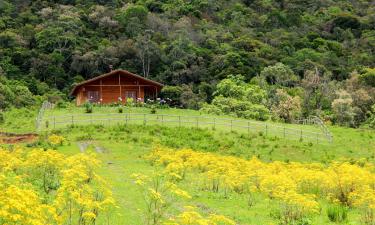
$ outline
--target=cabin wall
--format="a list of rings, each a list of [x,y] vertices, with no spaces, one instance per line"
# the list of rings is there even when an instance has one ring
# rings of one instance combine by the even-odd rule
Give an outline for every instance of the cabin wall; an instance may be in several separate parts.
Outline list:
[[[76,98],[76,104],[79,106],[90,100],[89,96],[88,96],[90,92],[97,92],[99,97],[97,101],[93,102],[98,103],[106,104],[115,103],[119,102],[119,97],[121,97],[121,102],[125,104],[126,102],[128,92],[132,92],[135,93],[135,100],[139,99],[144,102],[145,94],[145,87],[140,85],[148,85],[141,80],[131,77],[121,76],[115,75],[113,76],[104,78],[84,85],[78,90]],[[149,89],[157,89],[154,87],[147,87],[149,91]]]

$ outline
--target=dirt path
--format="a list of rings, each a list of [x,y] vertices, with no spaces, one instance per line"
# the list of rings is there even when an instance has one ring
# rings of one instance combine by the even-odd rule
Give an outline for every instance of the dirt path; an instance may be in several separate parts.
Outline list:
[[[8,133],[0,132],[0,143],[10,144],[25,143],[31,142],[36,140],[38,136],[39,135],[31,133],[27,134],[22,134]]]

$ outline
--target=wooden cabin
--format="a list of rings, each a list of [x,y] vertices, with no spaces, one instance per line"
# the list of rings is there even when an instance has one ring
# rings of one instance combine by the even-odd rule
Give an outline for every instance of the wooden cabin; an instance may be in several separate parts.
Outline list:
[[[102,104],[118,103],[119,102],[126,103],[127,99],[131,99],[135,102],[139,101],[143,102],[147,99],[156,99],[161,90],[163,85],[157,82],[145,78],[139,75],[137,75],[125,70],[114,70],[110,72],[85,81],[76,85],[71,92],[71,95],[76,97],[76,103],[78,106],[88,102]]]

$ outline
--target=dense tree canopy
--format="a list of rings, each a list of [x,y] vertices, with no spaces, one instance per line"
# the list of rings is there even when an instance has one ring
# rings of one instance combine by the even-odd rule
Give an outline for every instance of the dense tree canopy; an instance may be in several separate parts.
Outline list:
[[[316,110],[331,110],[332,102],[337,96],[335,92],[350,78],[353,71],[358,71],[361,84],[374,87],[375,47],[375,7],[370,0],[353,1],[319,0],[312,1],[300,0],[282,0],[276,1],[254,0],[195,0],[191,1],[177,0],[134,0],[130,1],[118,0],[105,1],[101,0],[56,0],[18,1],[2,0],[0,4],[0,67],[8,79],[22,80],[33,94],[44,95],[48,90],[43,88],[46,84],[67,94],[74,83],[108,71],[110,64],[115,68],[122,68],[169,85],[188,85],[183,89],[199,97],[205,96],[200,100],[211,102],[213,90],[218,82],[232,74],[241,74],[246,82],[264,77],[268,84],[286,88],[297,88],[301,85],[307,92],[301,95],[304,114],[316,113]],[[208,92],[202,95],[202,82]],[[337,87],[329,93],[331,86]]]

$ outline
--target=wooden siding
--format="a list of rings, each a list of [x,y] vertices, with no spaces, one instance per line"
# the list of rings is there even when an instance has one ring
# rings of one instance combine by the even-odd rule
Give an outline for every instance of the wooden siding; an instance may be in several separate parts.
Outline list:
[[[145,101],[145,90],[147,93],[147,98],[156,98],[157,95],[161,88],[155,85],[151,84],[146,81],[127,75],[121,74],[119,73],[90,82],[81,86],[78,90],[76,96],[76,104],[81,105],[90,100],[88,95],[93,92],[97,92],[99,97],[98,102],[94,102],[96,103],[107,104],[119,102],[119,99],[122,100],[122,103],[126,103],[126,93],[133,90],[136,94],[136,99],[141,101]]]

